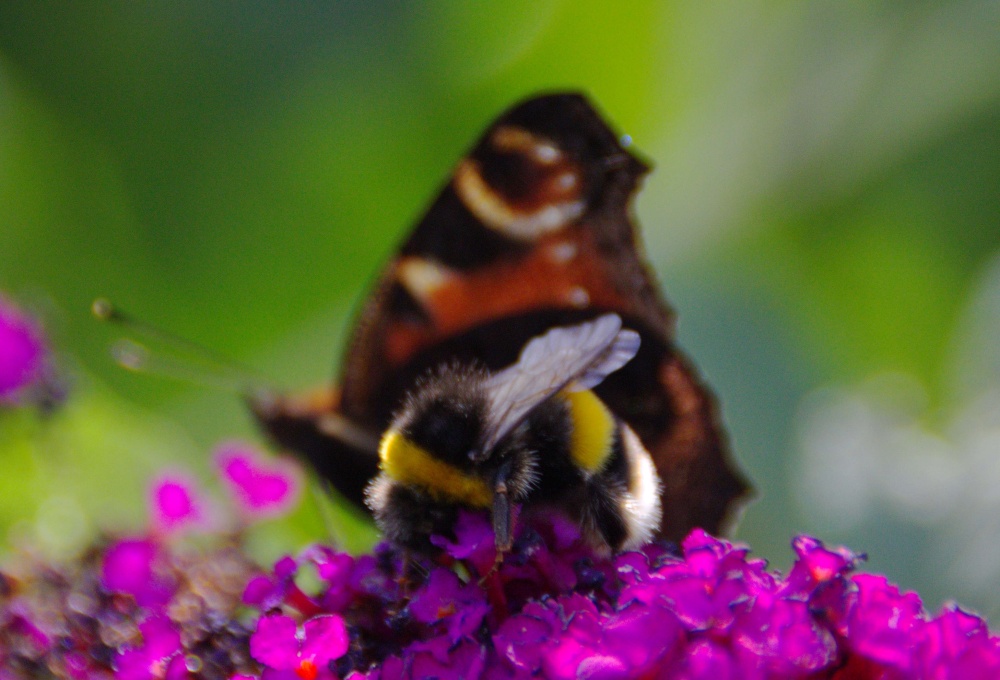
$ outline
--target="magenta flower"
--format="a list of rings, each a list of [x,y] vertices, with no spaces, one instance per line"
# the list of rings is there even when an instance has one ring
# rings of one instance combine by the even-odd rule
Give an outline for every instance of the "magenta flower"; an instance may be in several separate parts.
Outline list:
[[[343,619],[337,614],[317,616],[307,620],[299,627],[291,617],[280,615],[265,616],[259,620],[256,631],[251,637],[249,643],[252,657],[267,668],[279,671],[292,671],[303,680],[313,680],[333,677],[328,664],[344,655],[348,648],[348,634]]]
[[[174,473],[162,475],[151,484],[149,502],[153,529],[157,532],[167,534],[175,533],[200,522],[204,519],[202,510],[203,504],[198,498],[194,482],[186,476]]]
[[[43,379],[46,356],[45,342],[39,325],[31,318],[6,298],[0,295],[0,403],[14,403],[29,388]]]
[[[282,604],[295,608],[300,613],[307,616],[330,611],[322,606],[317,600],[301,590],[295,580],[299,570],[299,561],[289,556],[284,556],[275,563],[272,575],[258,575],[250,580],[243,592],[243,602],[266,612],[280,608]]]
[[[156,542],[146,539],[125,539],[111,545],[104,554],[101,573],[101,579],[105,588],[110,591],[131,595],[140,606],[151,607],[165,604],[173,595],[176,584],[163,568],[162,547]]]
[[[6,620],[5,631],[9,638],[10,643],[26,650],[31,654],[40,656],[52,649],[52,638],[43,631],[32,619],[31,612],[23,602],[14,602],[9,605],[4,613]]]
[[[147,680],[154,679],[179,680],[187,675],[182,652],[181,635],[169,619],[162,615],[148,619],[138,626],[143,640],[140,646],[121,650],[116,660],[115,680]]]
[[[215,461],[223,480],[241,511],[249,517],[255,518],[272,517],[285,513],[292,508],[297,501],[301,485],[301,472],[297,465],[288,460],[269,460],[250,445],[240,442],[227,442],[216,448]]]
[[[454,572],[438,568],[432,572],[423,588],[413,595],[410,606],[410,612],[417,621],[426,624],[434,624],[440,621],[446,622],[447,638],[449,644],[454,644],[463,639],[470,639],[479,628],[490,607],[486,602],[485,592],[475,584],[463,584]]]
[[[463,678],[629,678],[633,677],[876,680],[948,676],[955,669],[1000,668],[1000,644],[979,618],[952,607],[936,619],[927,615],[914,594],[901,594],[881,577],[852,573],[861,558],[846,550],[828,548],[814,539],[802,536],[793,543],[798,559],[786,578],[768,570],[765,562],[749,557],[748,550],[695,530],[683,543],[680,555],[655,545],[611,558],[600,558],[587,551],[573,525],[552,517],[530,517],[499,570],[493,571],[487,518],[470,514],[460,518],[453,536],[434,539],[449,560],[457,560],[468,579],[449,568],[418,559],[416,568],[403,566],[384,551],[373,573],[410,582],[404,594],[387,588],[379,601],[372,592],[346,587],[352,580],[355,560],[317,547],[305,553],[324,568],[326,592],[338,591],[334,606],[351,628],[351,652],[338,660],[337,670],[355,679],[418,677]],[[321,591],[312,601],[326,608],[325,594]],[[372,603],[380,605],[378,617],[371,617]],[[284,606],[296,609],[291,596]]]
[[[523,609],[520,615],[509,618],[500,625],[492,640],[495,649],[499,656],[512,666],[515,672],[531,672],[541,667],[543,652],[543,643],[561,628],[561,622],[555,610],[538,602],[531,602]]]
[[[953,604],[947,606],[939,616],[923,626],[918,646],[920,663],[919,673],[924,677],[931,678],[955,677],[960,678],[1000,678],[1000,641],[991,635],[984,621],[977,616],[964,611]]]
[[[441,536],[431,536],[431,542],[454,558],[468,562],[476,568],[477,573],[485,575],[494,565],[496,556],[495,541],[491,524],[488,518],[481,513],[460,511],[454,530],[454,540]]]
[[[430,640],[416,642],[411,647],[411,657],[409,661],[410,673],[403,677],[417,678],[436,678],[442,680],[462,680],[481,677],[487,663],[487,650],[480,644],[469,641],[453,646],[445,638],[431,638]],[[387,678],[387,674],[383,674],[383,678]]]
[[[902,593],[882,576],[867,574],[857,574],[851,579],[857,587],[857,602],[848,616],[847,627],[850,637],[852,650],[861,656],[883,665],[887,665],[908,672],[912,670],[911,665],[915,660],[909,643],[926,622],[926,616],[919,597],[914,593]]]

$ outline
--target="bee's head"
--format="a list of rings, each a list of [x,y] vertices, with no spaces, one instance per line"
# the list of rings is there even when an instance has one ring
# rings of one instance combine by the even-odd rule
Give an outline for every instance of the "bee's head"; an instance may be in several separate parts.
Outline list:
[[[481,440],[488,412],[484,381],[488,375],[483,369],[450,365],[420,381],[395,419],[392,428],[439,460],[462,470],[470,470],[488,461],[490,452],[481,450]]]
[[[482,427],[481,412],[476,405],[454,400],[443,395],[432,399],[423,400],[408,414],[409,418],[401,424],[400,430],[411,441],[442,461],[460,468],[468,468],[474,460],[478,463],[480,434]]]
[[[490,483],[494,466],[490,464],[489,455],[482,456],[480,444],[487,412],[487,401],[484,384],[487,373],[479,369],[449,366],[419,382],[383,437],[380,446],[381,469],[388,477],[403,484],[417,487],[439,500],[455,501],[476,507],[490,507],[494,492]]]

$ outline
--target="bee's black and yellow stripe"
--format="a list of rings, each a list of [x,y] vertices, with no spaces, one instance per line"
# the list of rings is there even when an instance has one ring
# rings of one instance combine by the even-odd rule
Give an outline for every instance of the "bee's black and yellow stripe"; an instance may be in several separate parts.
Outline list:
[[[398,430],[392,428],[383,436],[379,450],[382,471],[395,481],[417,487],[435,500],[457,502],[470,507],[487,508],[491,506],[493,493],[486,480],[473,472],[466,471],[437,457]]]
[[[390,538],[412,545],[421,528],[437,527],[440,522],[428,520],[427,514],[447,514],[447,508],[456,504],[476,508],[491,508],[494,496],[493,480],[499,465],[508,460],[513,471],[508,484],[511,501],[529,506],[546,505],[560,507],[578,521],[592,543],[615,550],[640,544],[650,539],[660,520],[658,479],[650,457],[632,431],[617,419],[591,390],[561,392],[532,411],[523,427],[498,446],[490,464],[476,465],[460,454],[468,445],[428,439],[421,419],[441,418],[442,404],[436,403],[413,422],[392,427],[383,437],[380,445],[381,475],[370,491],[370,503]],[[477,411],[474,398],[461,407]],[[466,419],[486,418],[483,410]]]
[[[416,485],[436,499],[457,502],[473,507],[489,507],[492,499],[492,491],[484,479],[473,470],[464,470],[453,464],[441,459],[394,427],[383,436],[379,449],[382,470],[399,482]],[[570,422],[568,448],[569,458],[582,470],[589,474],[597,473],[614,453],[616,422],[607,407],[589,390],[574,392],[562,392],[557,396],[565,405]]]

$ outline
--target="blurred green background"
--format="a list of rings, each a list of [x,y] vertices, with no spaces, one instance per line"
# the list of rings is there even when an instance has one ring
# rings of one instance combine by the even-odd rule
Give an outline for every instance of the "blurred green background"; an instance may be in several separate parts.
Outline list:
[[[210,487],[209,451],[221,438],[257,436],[238,398],[184,383],[126,373],[113,364],[106,349],[119,334],[89,317],[91,299],[106,295],[132,313],[252,366],[289,389],[315,385],[332,377],[345,326],[379,266],[444,181],[454,163],[492,117],[516,100],[543,89],[582,89],[656,166],[636,204],[650,257],[680,317],[680,339],[720,395],[736,454],[759,490],[736,535],[781,569],[789,565],[791,535],[804,531],[870,554],[869,566],[922,593],[932,607],[951,596],[987,614],[1000,615],[1000,245],[1000,4],[993,2],[600,2],[583,0],[282,3],[185,1],[166,3],[0,3],[0,287],[41,313],[74,383],[68,405],[49,419],[0,413],[0,526],[8,546],[30,541],[59,554],[79,546],[99,527],[140,530],[147,479],[164,466],[196,471]],[[309,497],[294,517],[260,527],[255,539],[265,558],[327,534],[317,498]],[[332,529],[342,537],[357,530],[335,517]]]

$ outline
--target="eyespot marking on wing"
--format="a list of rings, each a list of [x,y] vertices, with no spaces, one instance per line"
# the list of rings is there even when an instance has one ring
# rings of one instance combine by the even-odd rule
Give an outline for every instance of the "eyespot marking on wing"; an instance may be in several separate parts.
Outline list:
[[[523,154],[531,158],[540,165],[554,165],[561,161],[564,156],[562,152],[555,144],[528,131],[523,128],[507,125],[496,128],[489,140],[496,151]]]
[[[546,234],[561,229],[578,219],[585,210],[581,170],[557,145],[522,128],[513,126],[501,126],[493,132],[481,154],[484,158],[467,157],[458,165],[452,185],[463,204],[488,227],[516,240],[533,241]]]

